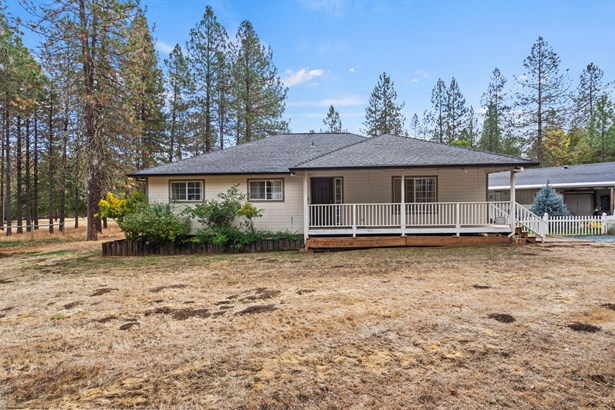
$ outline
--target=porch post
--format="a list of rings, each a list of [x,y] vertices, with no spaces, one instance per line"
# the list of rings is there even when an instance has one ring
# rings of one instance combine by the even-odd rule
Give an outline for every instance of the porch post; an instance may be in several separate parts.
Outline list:
[[[406,219],[405,196],[405,173],[402,172],[401,177],[401,195],[400,214],[401,236],[406,236]]]
[[[307,248],[308,233],[309,225],[309,215],[308,192],[308,185],[309,175],[305,171],[303,181],[303,200],[304,222],[303,226],[304,234],[304,244]]]
[[[509,221],[511,228],[511,233],[515,232],[516,222],[515,224],[516,214],[516,185],[515,187],[516,181],[516,174],[514,166],[510,171],[510,221]]]

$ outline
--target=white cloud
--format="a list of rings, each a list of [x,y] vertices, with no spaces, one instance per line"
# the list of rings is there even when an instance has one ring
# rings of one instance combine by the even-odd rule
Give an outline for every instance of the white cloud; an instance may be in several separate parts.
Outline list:
[[[518,82],[519,81],[522,82],[526,81],[527,77],[525,74],[523,74],[517,77]]]
[[[282,81],[286,87],[290,87],[311,82],[314,78],[321,77],[324,73],[324,69],[316,69],[310,70],[301,68],[303,69],[296,71],[288,68],[282,76]]]
[[[412,78],[410,81],[409,79],[409,83],[417,83],[419,82],[418,78],[414,77],[416,78]]]
[[[157,50],[165,54],[170,54],[173,50],[174,48],[175,47],[158,39],[155,46]]]
[[[350,97],[338,98],[328,98],[316,100],[312,100],[290,101],[287,102],[287,107],[328,107],[332,105],[337,108],[337,107],[356,106],[365,105],[366,100],[364,98],[356,96],[348,96]]]
[[[352,68],[349,68],[349,72],[354,73],[355,72],[355,68],[354,67],[350,67]]]

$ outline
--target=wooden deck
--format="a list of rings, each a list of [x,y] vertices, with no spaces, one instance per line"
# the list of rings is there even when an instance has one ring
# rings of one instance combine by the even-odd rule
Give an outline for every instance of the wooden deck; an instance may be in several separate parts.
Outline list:
[[[503,244],[511,244],[510,239],[504,235],[482,236],[422,236],[382,236],[350,237],[312,237],[307,240],[307,248],[316,250],[321,249],[357,249],[387,247],[437,247],[460,246],[469,246]]]

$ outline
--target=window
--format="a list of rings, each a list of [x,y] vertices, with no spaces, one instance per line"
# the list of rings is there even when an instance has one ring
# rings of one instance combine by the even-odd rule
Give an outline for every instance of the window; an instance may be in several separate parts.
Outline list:
[[[283,192],[283,179],[279,179],[275,180],[248,180],[248,199],[251,201],[283,201],[284,197]]]
[[[171,194],[170,197],[171,201],[202,201],[204,196],[203,193],[203,181],[174,181],[170,183]]]
[[[437,192],[436,177],[405,177],[405,203],[421,203],[436,202]],[[401,203],[401,177],[393,177],[393,203]]]

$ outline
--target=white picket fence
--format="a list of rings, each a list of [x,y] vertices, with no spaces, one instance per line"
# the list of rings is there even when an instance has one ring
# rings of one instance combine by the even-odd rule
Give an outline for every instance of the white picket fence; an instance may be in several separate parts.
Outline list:
[[[607,235],[607,216],[605,212],[600,216],[550,216],[546,214],[542,217],[548,224],[548,234],[554,236],[580,236],[603,235]]]

